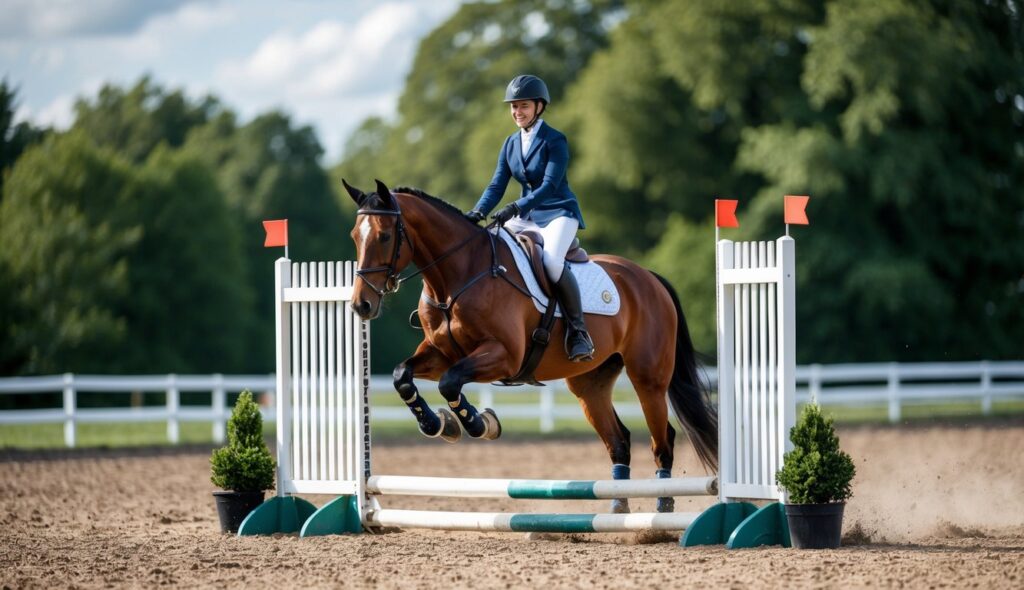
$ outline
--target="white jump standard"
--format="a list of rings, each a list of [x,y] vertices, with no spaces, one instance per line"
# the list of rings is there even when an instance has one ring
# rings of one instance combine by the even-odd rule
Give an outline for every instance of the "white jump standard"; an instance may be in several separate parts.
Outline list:
[[[355,276],[353,263],[293,263],[284,258],[276,262],[277,342],[277,494],[250,514],[239,528],[239,535],[299,532],[302,536],[361,532],[386,527],[484,531],[558,532],[685,531],[681,545],[720,544],[736,547],[789,543],[781,505],[782,493],[774,483],[774,472],[781,464],[795,412],[794,242],[787,236],[774,242],[738,243],[722,240],[718,245],[719,336],[719,477],[584,481],[421,477],[372,474],[369,420],[369,327],[348,306]],[[566,500],[718,496],[720,502],[701,513],[565,514],[416,511],[382,507],[383,495]],[[319,509],[294,494],[328,494],[340,496]],[[776,501],[760,509],[745,500]]]

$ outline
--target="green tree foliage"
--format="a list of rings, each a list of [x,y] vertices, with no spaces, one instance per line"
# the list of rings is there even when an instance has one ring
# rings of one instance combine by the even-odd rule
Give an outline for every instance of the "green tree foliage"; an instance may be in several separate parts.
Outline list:
[[[193,131],[184,148],[207,161],[217,172],[217,179],[226,197],[232,216],[242,227],[242,254],[246,264],[245,288],[254,302],[255,311],[244,323],[243,333],[249,353],[244,370],[264,372],[273,366],[274,337],[273,316],[273,261],[284,254],[279,248],[269,249],[263,247],[264,236],[261,221],[271,219],[289,219],[289,254],[292,260],[305,261],[352,260],[355,249],[348,236],[352,221],[343,216],[338,194],[330,187],[330,178],[319,161],[324,151],[311,127],[294,125],[288,116],[279,112],[268,112],[239,127],[233,113],[223,111],[206,125]]]
[[[123,313],[128,322],[131,343],[147,342],[146,346],[129,345],[124,351],[124,370],[143,371],[158,366],[167,371],[182,372],[244,371],[249,350],[239,329],[251,316],[252,297],[245,283],[245,266],[242,258],[240,225],[230,210],[210,168],[192,154],[158,146],[138,172],[145,189],[139,192],[131,217],[142,222],[142,237],[129,256],[131,295],[124,303]]]
[[[239,371],[243,352],[230,330],[246,316],[250,304],[242,282],[237,228],[210,171],[197,160],[162,149],[155,150],[142,167],[134,167],[108,149],[96,147],[84,133],[77,131],[52,138],[38,147],[29,149],[16,165],[5,188],[5,197],[0,210],[0,266],[11,279],[11,304],[5,308],[3,362],[5,373],[91,372],[192,372]]]
[[[1024,284],[1021,280],[1024,243],[1017,239],[1024,224],[1024,63],[1019,2],[973,3],[903,0],[881,3],[861,1],[828,3],[821,22],[808,22],[798,30],[807,47],[800,74],[804,117],[793,116],[745,129],[735,165],[765,180],[745,216],[752,234],[762,235],[780,223],[779,195],[809,193],[817,197],[811,213],[814,226],[800,234],[798,262],[798,320],[804,360],[812,350],[815,361],[1020,358],[1024,350],[1019,334],[1024,324]]]
[[[707,3],[667,1],[631,5],[632,15],[571,88],[576,163],[570,174],[579,187],[599,250],[619,248],[633,255],[661,242],[647,260],[676,282],[713,284],[713,267],[698,262],[707,255],[679,250],[675,269],[664,267],[684,225],[666,225],[671,210],[692,223],[710,224],[712,197],[740,198],[742,230],[727,237],[766,239],[780,234],[783,194],[812,194],[811,229],[798,231],[800,362],[1019,358],[1024,350],[1018,335],[1024,325],[1023,242],[1013,238],[1024,230],[1024,177],[1024,79],[1019,4],[904,0],[881,3],[808,1]],[[714,290],[705,288],[697,300],[683,300],[684,308],[708,309]],[[715,316],[701,314],[691,322],[700,334],[710,331]]]
[[[210,459],[212,472],[211,481],[217,486],[227,490],[243,492],[261,491],[273,488],[276,464],[269,451],[263,438],[262,427],[262,418],[259,407],[253,399],[251,392],[244,390],[237,401],[228,422],[228,445],[214,451]]]
[[[131,169],[113,154],[96,148],[81,134],[52,137],[39,146],[25,151],[4,185],[4,198],[0,208],[0,273],[5,279],[2,331],[2,372],[6,374],[45,373],[69,371],[102,371],[128,332],[127,320],[117,312],[116,303],[129,295],[128,254],[143,234],[139,223],[119,218],[117,204],[130,199],[134,189]]]
[[[852,495],[851,484],[856,472],[852,458],[840,449],[838,438],[835,433],[832,417],[825,418],[816,404],[808,404],[803,409],[797,422],[790,432],[793,449],[785,454],[783,466],[776,475],[778,484],[787,490],[790,504],[816,504],[845,501]]]
[[[17,90],[9,84],[7,80],[3,78],[0,82],[0,198],[2,198],[2,190],[5,177],[9,169],[25,149],[30,145],[41,141],[44,131],[36,128],[27,122],[14,123],[17,107]]]
[[[219,101],[209,96],[198,102],[191,101],[179,90],[168,92],[145,75],[132,87],[126,90],[109,84],[102,87],[94,101],[79,99],[75,104],[76,117],[74,128],[82,130],[98,144],[115,150],[122,156],[135,163],[142,163],[159,144],[165,143],[171,147],[180,147],[184,142],[190,130],[204,124],[222,110]]]

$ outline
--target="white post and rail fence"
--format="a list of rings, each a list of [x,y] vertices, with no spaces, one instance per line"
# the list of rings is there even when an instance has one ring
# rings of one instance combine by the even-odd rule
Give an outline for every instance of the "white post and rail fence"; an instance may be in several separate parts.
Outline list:
[[[181,422],[209,422],[212,442],[223,443],[226,422],[231,410],[228,398],[246,389],[263,395],[266,421],[276,421],[274,410],[275,380],[274,375],[92,375],[71,374],[24,377],[0,377],[0,397],[55,393],[55,407],[26,410],[0,410],[0,427],[19,424],[63,424],[65,447],[76,447],[78,424],[127,424],[143,422],[165,422],[168,442],[179,443]],[[1024,361],[976,361],[972,362],[822,364],[798,365],[795,370],[797,404],[815,400],[825,408],[885,408],[889,423],[901,423],[907,406],[975,405],[982,415],[991,415],[995,403],[1024,399]],[[478,383],[465,386],[466,393],[480,400],[479,405],[500,411],[503,418],[533,421],[541,432],[554,432],[557,423],[586,423],[576,400],[562,381],[551,381],[544,387],[496,388]],[[373,375],[369,381],[374,424],[409,424],[407,408],[399,406],[390,375]],[[80,394],[99,394],[122,394],[124,402],[108,408],[79,404]],[[639,404],[629,399],[616,403],[616,412],[625,419],[643,417]],[[142,393],[164,396],[164,404],[132,407],[128,405]],[[434,383],[417,381],[420,392],[440,396]],[[713,388],[717,388],[717,370],[713,366],[706,371]],[[200,401],[182,403],[182,394],[196,394]],[[626,391],[632,386],[624,379],[619,388]]]

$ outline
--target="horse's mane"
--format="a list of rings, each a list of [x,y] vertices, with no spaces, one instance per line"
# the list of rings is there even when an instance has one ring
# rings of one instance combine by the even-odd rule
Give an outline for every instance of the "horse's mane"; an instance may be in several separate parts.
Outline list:
[[[403,193],[415,196],[433,206],[439,210],[470,223],[463,215],[462,210],[454,205],[442,199],[429,194],[420,189],[413,187],[397,187],[391,190],[394,193]]]

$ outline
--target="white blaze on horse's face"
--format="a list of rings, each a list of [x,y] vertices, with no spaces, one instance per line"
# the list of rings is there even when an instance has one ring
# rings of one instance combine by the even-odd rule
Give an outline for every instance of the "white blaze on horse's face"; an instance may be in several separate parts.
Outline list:
[[[360,250],[365,253],[367,246],[367,242],[372,228],[370,223],[369,218],[364,216],[363,220],[359,226],[359,232],[361,240],[361,246]]]

